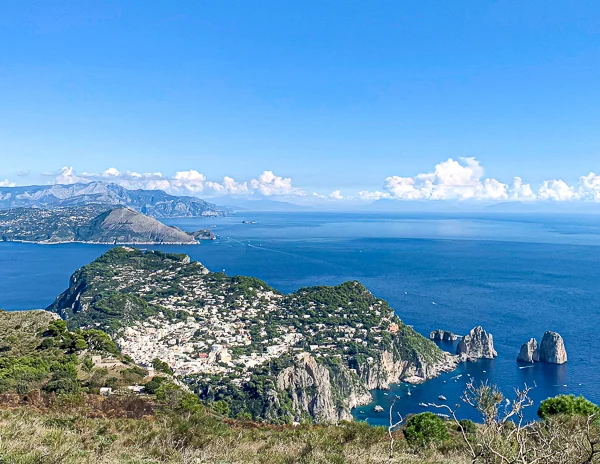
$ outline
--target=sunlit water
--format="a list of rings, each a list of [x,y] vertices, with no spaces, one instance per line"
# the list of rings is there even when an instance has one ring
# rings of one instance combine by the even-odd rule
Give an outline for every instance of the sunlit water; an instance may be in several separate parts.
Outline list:
[[[493,333],[498,356],[495,360],[461,364],[456,371],[418,386],[399,385],[388,391],[374,392],[374,404],[357,409],[356,415],[373,423],[387,423],[387,413],[373,413],[373,405],[378,404],[387,408],[398,394],[397,409],[403,414],[425,411],[418,403],[439,402],[438,395],[447,396],[447,404],[456,404],[467,381],[472,377],[497,383],[509,397],[513,388],[536,384],[531,396],[537,401],[561,393],[581,394],[600,403],[600,359],[596,354],[600,322],[600,216],[459,216],[305,213],[239,213],[234,218],[171,220],[165,222],[190,230],[213,226],[220,239],[197,246],[161,246],[162,250],[188,254],[214,271],[256,276],[285,293],[308,285],[333,284],[356,279],[365,284],[374,294],[387,300],[405,322],[426,336],[432,329],[441,328],[463,334],[477,324]],[[64,245],[37,245],[0,243],[0,307],[8,309],[45,308],[67,285],[71,273],[107,250],[107,246],[70,244]],[[564,336],[570,362],[562,366],[537,364],[533,367],[516,364],[515,358],[521,344],[533,337],[540,339],[545,330],[555,330]],[[459,409],[462,417],[477,418],[464,406]],[[241,224],[243,219],[254,220],[258,224]],[[529,417],[534,418],[536,407],[530,409]],[[454,350],[454,346],[444,345],[443,349]]]

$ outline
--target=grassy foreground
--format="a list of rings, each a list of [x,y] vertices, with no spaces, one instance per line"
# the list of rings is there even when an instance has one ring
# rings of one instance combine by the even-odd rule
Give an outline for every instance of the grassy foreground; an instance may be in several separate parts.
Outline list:
[[[211,463],[230,464],[245,463],[268,464],[315,463],[355,464],[382,463],[469,463],[460,449],[439,451],[434,449],[413,452],[398,432],[394,457],[390,462],[387,429],[359,423],[347,423],[337,426],[302,426],[295,428],[288,426],[269,426],[223,420],[207,412],[196,414],[188,418],[162,417],[151,417],[140,419],[92,418],[77,414],[59,413],[38,413],[26,407],[0,411],[0,462],[15,464],[126,463],[130,464],[153,463]]]

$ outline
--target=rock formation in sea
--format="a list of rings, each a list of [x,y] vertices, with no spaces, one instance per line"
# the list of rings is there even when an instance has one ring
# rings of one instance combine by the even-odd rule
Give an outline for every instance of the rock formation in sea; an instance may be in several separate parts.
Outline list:
[[[493,338],[492,333],[488,334],[480,325],[471,330],[468,334],[462,337],[458,345],[456,354],[460,357],[461,361],[474,361],[478,359],[492,359],[496,357],[497,353],[494,348],[493,343]]]
[[[558,333],[550,331],[546,331],[541,342],[539,349],[539,361],[554,364],[563,364],[567,362],[567,355],[563,339]]]
[[[528,363],[539,362],[539,353],[538,346],[537,342],[535,338],[531,338],[529,341],[522,345],[519,353],[517,357],[517,361],[520,361]]]
[[[431,340],[450,341],[456,341],[458,338],[458,336],[452,332],[443,330],[441,329],[436,329],[430,333],[429,337]]]

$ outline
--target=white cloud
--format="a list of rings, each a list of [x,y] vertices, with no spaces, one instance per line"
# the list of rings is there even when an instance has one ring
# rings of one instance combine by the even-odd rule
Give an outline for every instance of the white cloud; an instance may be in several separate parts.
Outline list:
[[[562,180],[544,181],[538,192],[538,199],[544,200],[567,201],[578,199],[579,195],[575,191],[575,189]]]
[[[238,182],[234,179],[226,175],[221,183],[208,181],[206,185],[211,190],[217,195],[238,194],[246,194],[250,192],[247,182]]]
[[[562,180],[545,181],[541,186],[536,194],[530,184],[524,183],[520,177],[515,177],[511,185],[506,184],[494,178],[484,178],[484,169],[476,158],[469,158],[449,159],[436,165],[433,172],[418,174],[412,177],[391,176],[385,179],[385,192],[373,192],[363,191],[359,193],[359,197],[366,200],[372,200],[382,198],[389,198],[403,200],[475,200],[498,201],[519,201],[544,200],[567,201],[582,199],[600,201],[600,177],[592,173],[581,178],[578,188],[570,186]]]
[[[16,186],[16,184],[12,182],[11,182],[7,179],[3,180],[0,180],[0,187],[12,187]]]
[[[546,180],[535,188],[520,177],[515,177],[508,184],[492,177],[485,177],[484,169],[478,160],[472,157],[454,159],[450,158],[436,165],[432,171],[410,176],[393,175],[385,178],[383,190],[362,190],[356,195],[342,195],[338,188],[329,194],[310,193],[293,185],[292,178],[279,176],[268,170],[256,178],[239,181],[226,175],[222,180],[210,180],[198,170],[177,171],[173,176],[166,176],[159,172],[141,173],[130,171],[120,171],[113,167],[99,173],[76,173],[72,167],[64,167],[53,174],[55,183],[68,184],[98,180],[117,183],[129,189],[158,189],[177,194],[205,195],[210,196],[237,195],[310,197],[314,199],[374,201],[380,199],[415,200],[471,200],[494,201],[577,201],[600,202],[600,176],[592,172],[580,178],[574,186],[561,179]],[[0,182],[0,186],[14,186],[8,179]]]
[[[280,196],[287,195],[302,196],[306,195],[305,191],[292,186],[292,182],[291,178],[284,178],[276,175],[271,171],[264,171],[259,177],[258,179],[252,179],[250,182],[251,187],[258,193],[265,196]]]
[[[176,172],[175,176],[170,181],[170,188],[173,190],[178,191],[182,190],[189,193],[201,193],[204,189],[207,178],[196,170],[190,170],[188,171],[184,171]]]
[[[600,176],[592,172],[591,172],[586,176],[582,176],[579,183],[578,192],[579,196],[583,199],[590,201],[600,202]]]
[[[276,175],[271,171],[265,171],[256,179],[240,182],[231,177],[225,176],[221,182],[208,180],[206,176],[196,170],[178,171],[171,177],[163,176],[161,172],[147,173],[141,173],[130,171],[121,171],[112,167],[100,173],[89,173],[77,174],[73,167],[64,167],[54,174],[46,174],[54,176],[54,183],[61,184],[88,183],[94,181],[114,182],[130,189],[158,189],[179,194],[198,194],[215,195],[240,194],[268,196],[305,196],[307,192],[293,186],[291,178],[284,178]]]
[[[531,188],[530,184],[525,184],[520,177],[516,177],[513,179],[513,183],[509,191],[509,199],[517,201],[528,201],[536,199],[536,195]]]

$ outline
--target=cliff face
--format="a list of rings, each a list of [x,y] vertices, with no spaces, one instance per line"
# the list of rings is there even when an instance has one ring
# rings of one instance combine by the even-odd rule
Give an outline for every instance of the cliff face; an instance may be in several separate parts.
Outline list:
[[[563,339],[557,332],[548,331],[544,334],[539,351],[539,361],[554,364],[562,364],[567,362],[567,355]]]
[[[460,341],[457,348],[457,354],[461,359],[463,361],[474,361],[478,359],[492,359],[496,357],[497,353],[494,348],[493,341],[493,337],[491,333],[488,334],[481,326],[479,326],[472,329],[469,334],[465,335]]]
[[[458,336],[452,332],[439,329],[438,329],[431,332],[429,337],[431,340],[450,341],[456,341],[458,338]]]
[[[323,423],[333,423],[343,420],[352,420],[351,409],[359,405],[368,404],[372,398],[364,383],[351,371],[347,367],[340,365],[333,367],[328,367],[319,363],[307,353],[301,353],[296,358],[293,365],[283,370],[277,377],[277,387],[290,395],[295,416],[300,417],[308,413],[315,421]]]
[[[539,361],[539,356],[538,345],[536,339],[531,338],[527,343],[523,344],[517,357],[517,360],[523,362],[531,363]]]

